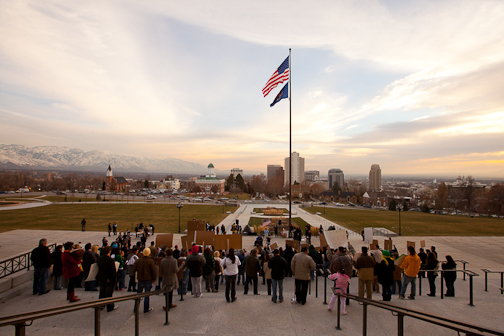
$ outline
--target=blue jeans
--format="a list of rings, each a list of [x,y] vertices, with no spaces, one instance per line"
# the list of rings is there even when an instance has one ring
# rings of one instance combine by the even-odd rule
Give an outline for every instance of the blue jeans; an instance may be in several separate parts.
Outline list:
[[[410,277],[405,274],[403,280],[403,282],[400,293],[401,296],[404,296],[407,288],[408,284],[411,283],[411,292],[410,296],[413,297],[415,297],[416,287],[416,277]]]
[[[48,275],[48,268],[40,268],[34,270],[33,287],[33,293],[35,294],[40,293],[44,293],[46,290],[46,286]]]
[[[251,283],[253,283],[253,290],[254,294],[258,294],[258,277],[257,275],[253,276],[246,275],[246,281],[244,289],[244,294],[247,294],[248,292],[250,282]]]
[[[145,288],[145,292],[147,292],[151,291],[152,285],[152,281],[138,281],[138,284],[137,293],[142,293]],[[148,312],[149,308],[149,296],[147,296],[143,298],[144,300],[144,313]]]
[[[188,269],[186,269],[183,273],[183,279],[178,279],[179,281],[179,285],[178,292],[179,296],[181,293],[181,289],[183,289],[183,294],[186,295],[188,291],[189,274],[190,270]]]
[[[240,279],[242,279],[242,284],[245,285],[246,281],[245,274],[245,270],[243,269],[239,269],[238,271],[237,284],[240,284]]]
[[[278,280],[272,279],[272,301],[276,302],[277,300],[277,285],[279,293],[278,298],[282,303],[283,299],[283,280]]]

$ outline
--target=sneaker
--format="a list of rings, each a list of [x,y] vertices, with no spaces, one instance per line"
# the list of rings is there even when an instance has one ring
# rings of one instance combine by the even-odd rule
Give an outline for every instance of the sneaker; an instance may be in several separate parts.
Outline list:
[[[347,312],[343,312],[343,313],[340,314],[342,315],[347,315]]]
[[[408,299],[413,300],[415,300],[415,297],[410,295],[409,297],[408,295]]]
[[[112,310],[110,311],[118,309],[120,307],[116,304],[114,304],[114,306]]]
[[[328,311],[331,312],[332,312],[332,309],[328,308]]]
[[[273,300],[272,301],[273,303],[277,303],[277,301]]]
[[[283,301],[283,299],[281,299],[280,298],[279,303],[282,303]]]
[[[153,311],[155,309],[152,307],[151,306],[147,312],[144,312],[144,314],[147,314]]]
[[[401,295],[400,294],[398,298],[402,300],[406,298],[405,297]]]
[[[49,293],[50,291],[51,290],[46,290],[42,292],[37,293],[40,295],[43,295]]]

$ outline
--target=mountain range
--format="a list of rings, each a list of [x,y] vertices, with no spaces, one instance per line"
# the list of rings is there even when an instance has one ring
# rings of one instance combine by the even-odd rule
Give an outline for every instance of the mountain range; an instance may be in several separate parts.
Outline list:
[[[105,171],[110,164],[114,171],[129,172],[176,173],[192,173],[203,174],[207,172],[207,166],[192,162],[185,161],[174,158],[157,159],[153,158],[139,158],[131,156],[120,155],[104,151],[94,150],[90,151],[86,151],[76,148],[49,146],[26,147],[22,145],[10,145],[0,144],[0,169],[46,169],[80,171]]]

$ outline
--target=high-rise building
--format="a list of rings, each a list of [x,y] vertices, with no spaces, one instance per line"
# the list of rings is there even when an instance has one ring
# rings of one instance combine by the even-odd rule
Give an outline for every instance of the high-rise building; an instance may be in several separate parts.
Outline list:
[[[343,189],[344,185],[344,174],[342,170],[340,169],[330,169],[328,172],[329,189],[332,189],[334,184],[337,182],[341,189]]]
[[[234,168],[232,169],[231,170],[231,174],[236,178],[239,173],[243,178],[243,170],[238,168]]]
[[[318,180],[320,176],[320,172],[315,170],[311,170],[309,171],[305,171],[305,180],[310,181],[314,181]]]
[[[277,176],[277,171],[281,169],[283,170],[281,165],[267,165],[267,179],[268,181],[273,178]]]
[[[291,177],[292,179],[291,181],[293,185],[296,182],[301,183],[304,181],[305,177],[304,167],[305,165],[305,159],[299,156],[299,153],[295,152],[292,152],[292,173]],[[288,185],[289,181],[289,157],[285,158],[285,184]]]
[[[381,189],[381,170],[379,165],[377,164],[372,164],[371,167],[369,174],[369,190],[372,191],[380,191]]]

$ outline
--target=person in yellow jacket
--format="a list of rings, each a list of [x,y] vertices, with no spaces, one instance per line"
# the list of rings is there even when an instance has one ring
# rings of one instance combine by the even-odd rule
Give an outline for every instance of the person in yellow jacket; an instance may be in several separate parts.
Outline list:
[[[404,299],[406,290],[409,283],[411,283],[411,293],[408,299],[415,300],[416,284],[416,278],[419,272],[421,265],[421,261],[420,257],[416,254],[415,249],[410,245],[408,248],[409,255],[407,255],[404,260],[400,266],[400,268],[404,269],[404,277],[403,282],[399,296],[399,299]]]

